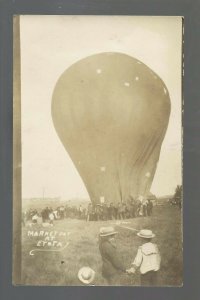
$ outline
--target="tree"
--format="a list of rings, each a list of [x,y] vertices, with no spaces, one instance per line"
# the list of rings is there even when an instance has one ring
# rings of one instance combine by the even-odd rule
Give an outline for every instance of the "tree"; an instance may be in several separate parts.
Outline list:
[[[173,197],[174,203],[180,207],[181,209],[182,195],[182,185],[177,185],[176,190],[175,188],[175,193]]]

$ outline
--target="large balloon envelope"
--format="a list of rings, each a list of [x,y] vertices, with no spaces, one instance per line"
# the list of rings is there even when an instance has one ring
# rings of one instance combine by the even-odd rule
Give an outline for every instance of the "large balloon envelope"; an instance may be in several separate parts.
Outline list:
[[[54,89],[52,103],[52,116],[54,125],[58,135],[84,182],[93,203],[98,203],[102,201],[115,203],[127,200],[129,196],[135,197],[148,195],[156,169],[162,143],[168,124],[170,112],[170,100],[168,91],[163,81],[147,66],[133,57],[120,53],[111,52],[92,55],[77,62],[67,69],[60,77]]]

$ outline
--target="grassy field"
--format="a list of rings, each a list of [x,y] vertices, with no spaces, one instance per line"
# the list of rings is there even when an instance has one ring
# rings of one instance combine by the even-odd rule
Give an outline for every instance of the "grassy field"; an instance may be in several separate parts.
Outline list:
[[[22,237],[22,276],[23,284],[30,285],[70,285],[82,285],[79,281],[77,277],[78,270],[84,266],[89,266],[94,269],[96,273],[94,285],[108,285],[101,275],[101,257],[98,248],[98,233],[101,226],[113,225],[117,221],[97,222],[87,222],[83,220],[76,220],[66,219],[56,221],[53,227],[47,229],[37,225],[31,228],[24,227]],[[159,286],[178,286],[182,285],[182,244],[181,221],[181,213],[179,207],[165,206],[158,206],[154,208],[153,216],[149,217],[142,217],[124,221],[129,223],[122,223],[121,226],[126,226],[140,230],[144,228],[150,229],[157,234],[154,240],[158,245],[161,253],[162,260],[159,281]],[[53,230],[71,232],[68,238],[69,242],[69,246],[62,251],[35,252],[32,256],[29,253],[31,249],[37,249],[36,245],[37,237],[28,237],[28,230],[42,230],[49,231]],[[119,233],[117,236],[117,246],[125,266],[129,267],[135,256],[138,247],[141,241],[134,231],[122,228],[118,225],[114,226]],[[140,285],[139,275],[137,272],[134,276],[124,275],[121,285]]]

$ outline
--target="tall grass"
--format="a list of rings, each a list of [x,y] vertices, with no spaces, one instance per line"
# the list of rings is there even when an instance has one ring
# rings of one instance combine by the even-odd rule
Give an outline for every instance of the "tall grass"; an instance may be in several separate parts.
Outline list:
[[[111,221],[87,222],[83,220],[74,220],[66,219],[56,221],[54,225],[53,230],[70,232],[69,239],[69,246],[61,252],[36,252],[34,256],[29,256],[29,251],[35,248],[37,238],[31,238],[27,236],[27,232],[30,228],[23,228],[22,243],[23,254],[22,255],[22,274],[23,284],[30,285],[67,285],[72,286],[83,284],[77,279],[77,274],[80,268],[84,266],[89,266],[94,269],[96,273],[95,280],[92,284],[97,285],[107,285],[106,281],[101,274],[101,266],[102,262],[98,247],[98,235],[100,227],[116,223],[115,221]],[[167,206],[163,206],[155,207],[152,217],[143,217],[125,220],[131,224],[125,225],[139,230],[143,228],[151,229],[156,234],[155,241],[157,243],[161,253],[162,261],[158,284],[161,286],[178,286],[182,285],[182,249],[181,212],[177,207]],[[134,231],[127,230],[116,225],[116,229],[119,233],[116,238],[117,242],[117,248],[124,264],[128,268],[136,255],[137,249],[141,242]],[[137,273],[133,276],[125,275],[121,277],[119,282],[116,281],[116,285],[140,285],[140,281],[139,274]],[[34,231],[37,227],[30,229]],[[51,231],[52,229],[44,229]]]

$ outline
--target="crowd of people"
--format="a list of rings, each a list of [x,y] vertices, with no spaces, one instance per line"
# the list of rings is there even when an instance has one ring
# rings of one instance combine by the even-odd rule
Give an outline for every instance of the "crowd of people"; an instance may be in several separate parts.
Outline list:
[[[55,219],[56,220],[61,220],[67,218],[77,218],[82,219],[86,218],[86,208],[83,208],[81,204],[79,208],[79,209],[75,206],[70,206],[66,205],[66,206],[63,205],[58,207],[54,208],[48,206],[43,209],[30,208],[26,210],[23,211],[22,216],[22,221],[23,225],[26,225],[26,222],[38,223],[38,224],[42,223],[46,223],[53,224]]]
[[[22,220],[24,226],[28,220],[34,223],[46,223],[53,224],[55,220],[61,220],[67,218],[75,218],[84,220],[89,221],[96,221],[103,220],[101,221],[114,220],[120,220],[138,217],[143,216],[151,216],[153,211],[153,204],[151,199],[143,201],[131,199],[126,202],[121,202],[116,204],[112,203],[105,203],[99,204],[89,203],[87,207],[86,207],[81,204],[77,207],[76,206],[64,205],[54,208],[50,207],[46,207],[43,209],[35,209],[31,208],[22,212]]]
[[[108,204],[107,203],[99,204],[93,205],[95,204],[89,203],[88,207],[86,219],[87,221],[110,220],[116,220],[133,218],[143,216],[148,216],[152,215],[153,209],[153,205],[152,201],[150,199],[143,201],[143,202],[139,200],[130,200],[126,202],[120,202],[116,204],[112,203]]]

